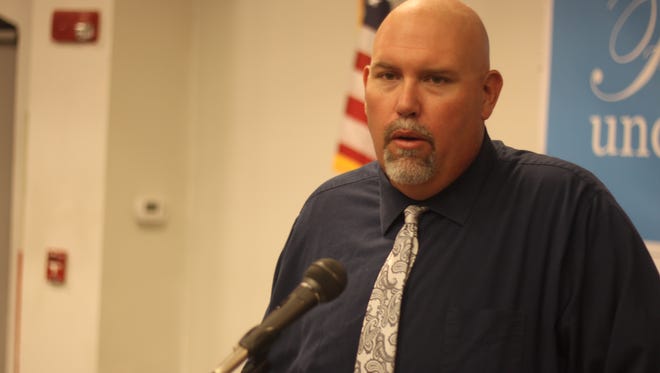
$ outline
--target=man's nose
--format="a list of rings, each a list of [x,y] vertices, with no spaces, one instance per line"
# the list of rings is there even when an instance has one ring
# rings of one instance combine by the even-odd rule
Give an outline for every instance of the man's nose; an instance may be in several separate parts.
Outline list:
[[[397,113],[401,117],[415,117],[419,115],[420,105],[418,93],[418,87],[414,82],[410,81],[404,81],[400,88],[399,96],[397,101],[396,108]]]

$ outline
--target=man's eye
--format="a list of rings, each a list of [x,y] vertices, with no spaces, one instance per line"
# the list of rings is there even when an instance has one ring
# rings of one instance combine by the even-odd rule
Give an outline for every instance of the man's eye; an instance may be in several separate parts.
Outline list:
[[[376,74],[377,78],[387,80],[393,80],[397,78],[397,76],[395,73],[391,72],[381,72],[381,73]]]
[[[425,77],[424,80],[433,84],[442,84],[447,82],[449,80],[448,79],[442,76],[439,76],[432,75]]]

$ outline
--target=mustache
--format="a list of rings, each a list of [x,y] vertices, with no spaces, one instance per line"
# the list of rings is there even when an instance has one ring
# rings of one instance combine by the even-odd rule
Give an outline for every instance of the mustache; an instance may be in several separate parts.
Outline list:
[[[398,118],[388,125],[384,135],[385,144],[387,144],[393,140],[397,131],[414,132],[414,137],[419,138],[428,142],[435,148],[434,140],[430,131],[422,124],[415,119],[405,118]]]

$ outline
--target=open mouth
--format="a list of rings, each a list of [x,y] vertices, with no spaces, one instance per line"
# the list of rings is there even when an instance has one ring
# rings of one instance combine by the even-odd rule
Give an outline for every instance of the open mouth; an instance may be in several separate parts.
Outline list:
[[[431,139],[427,136],[416,131],[400,129],[394,131],[388,138],[388,142],[404,148],[412,148],[420,146],[425,143],[432,144]]]

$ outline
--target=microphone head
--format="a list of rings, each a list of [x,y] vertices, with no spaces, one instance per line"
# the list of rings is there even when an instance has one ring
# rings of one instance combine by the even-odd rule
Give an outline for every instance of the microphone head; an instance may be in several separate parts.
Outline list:
[[[347,277],[346,272],[342,264],[336,260],[329,258],[324,258],[318,260],[311,264],[305,272],[303,281],[310,279],[318,284],[318,294],[319,302],[326,302],[335,299],[344,289],[347,283]]]

